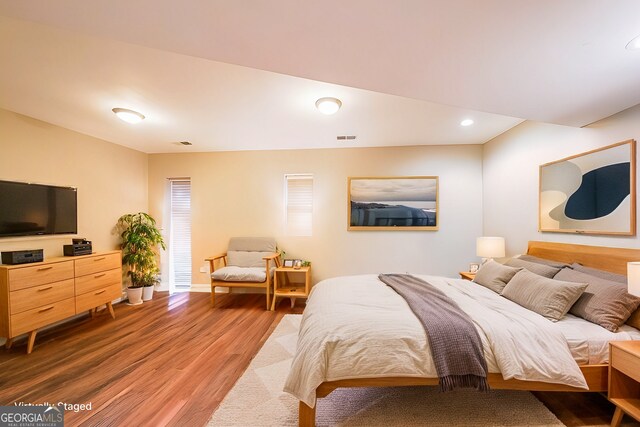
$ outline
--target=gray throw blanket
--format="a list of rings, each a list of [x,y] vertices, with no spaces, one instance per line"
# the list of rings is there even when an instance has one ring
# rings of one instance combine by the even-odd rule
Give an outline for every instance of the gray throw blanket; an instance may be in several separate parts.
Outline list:
[[[468,315],[452,300],[440,290],[423,280],[407,274],[380,274],[379,279],[393,289],[406,300],[410,308],[423,325],[426,333],[439,379],[440,391],[448,391],[458,388],[474,388],[481,391],[489,390],[487,379],[488,368],[484,357],[482,343],[477,331]]]

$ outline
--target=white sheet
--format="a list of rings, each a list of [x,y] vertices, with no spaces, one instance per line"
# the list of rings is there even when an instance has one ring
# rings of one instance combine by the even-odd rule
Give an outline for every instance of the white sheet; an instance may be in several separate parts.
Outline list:
[[[402,297],[377,279],[377,275],[342,276],[318,283],[313,289],[303,316],[296,353],[284,390],[310,406],[315,406],[315,389],[323,382],[343,379],[389,377],[437,377],[423,328]],[[516,304],[485,288],[464,280],[418,275],[422,279],[437,287],[454,300],[472,319],[482,340],[489,371],[502,373],[504,378],[557,383],[587,389],[586,382],[577,364],[573,359],[564,336],[553,322]]]
[[[611,332],[600,326],[568,313],[564,318],[557,322],[556,325],[565,337],[573,357],[579,365],[590,364],[604,364],[608,363],[608,345],[609,341],[640,340],[640,331],[628,325],[624,325],[618,329],[616,333]]]

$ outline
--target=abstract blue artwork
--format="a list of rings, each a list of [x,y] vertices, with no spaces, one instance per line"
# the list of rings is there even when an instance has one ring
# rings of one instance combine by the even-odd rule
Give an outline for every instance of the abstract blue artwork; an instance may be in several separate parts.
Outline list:
[[[635,140],[629,140],[588,152],[542,165],[540,171],[539,231],[598,234],[635,235]]]

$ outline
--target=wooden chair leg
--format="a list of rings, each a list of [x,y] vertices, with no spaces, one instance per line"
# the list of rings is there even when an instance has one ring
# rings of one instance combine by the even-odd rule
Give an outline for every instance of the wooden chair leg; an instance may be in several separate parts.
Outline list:
[[[31,354],[31,353],[33,350],[34,345],[37,332],[37,330],[34,330],[29,333],[27,349],[27,354]]]
[[[211,304],[215,309],[215,287],[212,283],[211,288]]]
[[[7,350],[11,349],[11,348],[13,344],[13,338],[8,338],[5,343],[5,347]]]
[[[266,291],[266,310],[270,310],[271,305],[270,296],[270,286],[271,285],[267,284]]]

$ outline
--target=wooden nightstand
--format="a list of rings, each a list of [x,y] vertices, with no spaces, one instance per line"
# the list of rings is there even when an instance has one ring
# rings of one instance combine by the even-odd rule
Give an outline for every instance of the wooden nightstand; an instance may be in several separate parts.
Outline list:
[[[279,267],[275,269],[274,276],[274,290],[271,308],[272,311],[275,310],[276,300],[277,296],[291,298],[292,308],[295,303],[295,298],[300,297],[307,298],[309,294],[311,283],[311,266],[307,267],[294,268],[288,267]],[[293,285],[289,280],[289,275],[304,275],[304,282],[295,282]]]
[[[617,406],[611,423],[612,427],[618,427],[625,413],[639,421],[640,421],[640,341],[616,341],[610,342],[609,349],[609,374],[608,399]]]
[[[461,279],[463,279],[471,281],[475,278],[476,273],[466,272],[459,272]]]

